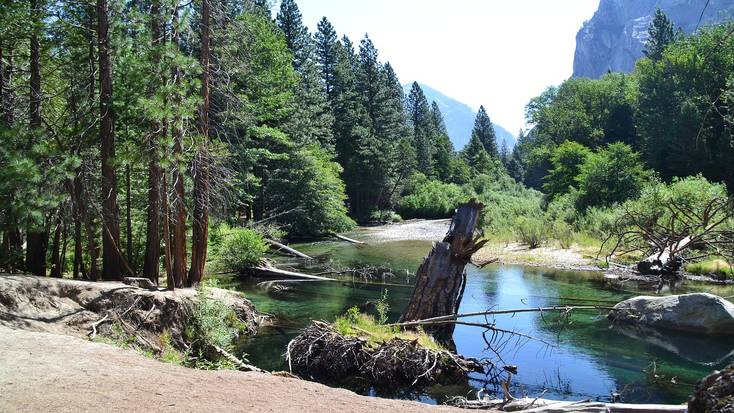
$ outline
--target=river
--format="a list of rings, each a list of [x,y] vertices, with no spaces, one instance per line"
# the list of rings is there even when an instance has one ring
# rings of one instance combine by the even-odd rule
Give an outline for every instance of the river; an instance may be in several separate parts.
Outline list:
[[[526,395],[535,397],[545,392],[544,398],[571,400],[587,399],[609,401],[612,393],[620,393],[622,401],[634,403],[680,403],[685,401],[696,381],[714,369],[722,367],[734,359],[734,343],[731,339],[701,338],[690,335],[619,330],[612,327],[601,311],[572,312],[564,319],[554,314],[526,313],[494,317],[498,327],[523,333],[536,339],[496,337],[489,351],[481,329],[467,326],[457,326],[454,337],[458,353],[479,359],[489,358],[499,365],[509,364],[518,366],[518,374],[512,378],[512,392],[515,397]],[[364,245],[327,241],[296,245],[299,250],[311,255],[329,259],[344,266],[388,265],[395,275],[388,286],[352,282],[348,277],[336,282],[313,282],[288,284],[288,289],[266,291],[255,284],[260,280],[232,280],[232,286],[244,292],[260,310],[276,315],[277,323],[265,329],[254,338],[242,342],[239,349],[254,364],[269,370],[287,370],[282,357],[288,341],[313,319],[331,321],[352,306],[379,299],[386,288],[391,320],[396,320],[409,300],[411,289],[408,285],[412,282],[406,272],[413,273],[430,248],[430,240],[382,240]],[[468,282],[459,312],[550,306],[561,304],[610,306],[632,296],[653,293],[630,283],[620,285],[604,279],[600,272],[566,271],[518,266],[491,265],[482,269],[468,265]],[[472,396],[478,388],[485,387],[492,393],[498,389],[487,382],[488,375],[472,374],[468,386],[437,386],[417,393],[401,392],[387,396],[416,398],[432,404],[450,395]],[[706,291],[725,296],[734,295],[734,288],[687,283],[684,291]],[[358,232],[353,236],[370,241],[370,233]]]

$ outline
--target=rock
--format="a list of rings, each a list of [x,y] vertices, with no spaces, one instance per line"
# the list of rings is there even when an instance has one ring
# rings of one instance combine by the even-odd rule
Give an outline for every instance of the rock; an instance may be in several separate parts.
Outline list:
[[[573,77],[581,77],[598,78],[610,71],[617,72],[630,72],[634,67],[635,61],[643,56],[643,52],[648,36],[648,28],[658,6],[666,13],[676,27],[680,27],[686,33],[691,33],[699,27],[699,16],[701,19],[700,26],[726,21],[734,15],[734,3],[728,0],[601,0],[598,8],[593,17],[585,23],[576,35],[576,47],[573,66]]]
[[[708,293],[692,293],[694,294],[674,295],[662,297],[648,296],[641,296],[632,298],[617,304],[608,316],[610,320],[621,323],[631,323],[670,330],[713,335],[734,335],[734,305],[722,298]]]
[[[154,284],[151,280],[147,278],[137,277],[125,277],[121,280],[124,284],[140,288],[143,288],[152,291],[158,291],[158,286]]]
[[[734,413],[734,364],[721,371],[715,371],[711,374],[698,382],[688,404],[688,413]]]

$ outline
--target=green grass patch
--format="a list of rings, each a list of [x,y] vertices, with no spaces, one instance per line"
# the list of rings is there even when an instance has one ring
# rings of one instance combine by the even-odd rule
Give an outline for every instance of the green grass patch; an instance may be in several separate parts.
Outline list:
[[[689,264],[685,266],[685,270],[691,273],[699,275],[712,275],[718,278],[734,278],[734,267],[722,259],[717,258]]]
[[[420,330],[414,331],[403,331],[398,327],[385,325],[377,322],[373,316],[359,312],[358,307],[351,307],[345,315],[337,317],[334,324],[336,331],[345,336],[352,336],[364,338],[368,341],[368,345],[376,347],[382,343],[389,341],[395,338],[411,341],[416,340],[420,346],[433,350],[441,351],[446,349],[434,340],[432,336]]]

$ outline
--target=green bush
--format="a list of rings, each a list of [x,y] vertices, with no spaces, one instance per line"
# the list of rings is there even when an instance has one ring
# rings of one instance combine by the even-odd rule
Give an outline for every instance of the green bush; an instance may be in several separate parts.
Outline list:
[[[233,309],[220,300],[213,298],[210,288],[217,285],[216,280],[209,280],[201,285],[198,294],[198,299],[194,307],[191,319],[186,331],[187,338],[201,353],[212,354],[211,349],[216,346],[227,351],[231,350],[236,336],[247,327],[237,316]]]
[[[269,247],[260,234],[252,229],[244,228],[233,228],[228,230],[226,234],[222,236],[221,244],[218,249],[217,254],[217,261],[222,270],[236,272],[241,272],[248,268],[259,264]]]
[[[399,211],[402,217],[409,218],[448,218],[452,216],[455,210],[460,203],[468,201],[471,195],[465,192],[459,185],[443,183],[439,181],[426,179],[423,175],[418,175],[412,179],[408,189],[409,193],[403,197],[399,205]]]
[[[544,218],[534,217],[518,217],[515,221],[515,230],[520,242],[527,245],[532,249],[537,248],[547,241],[549,232],[551,232],[551,226]]]
[[[370,220],[373,221],[389,223],[397,222],[401,222],[403,219],[399,214],[394,211],[390,210],[374,210],[370,215]]]
[[[574,232],[572,227],[567,223],[563,221],[558,220],[551,223],[553,238],[558,241],[561,247],[565,249],[570,248],[573,243],[574,239]]]

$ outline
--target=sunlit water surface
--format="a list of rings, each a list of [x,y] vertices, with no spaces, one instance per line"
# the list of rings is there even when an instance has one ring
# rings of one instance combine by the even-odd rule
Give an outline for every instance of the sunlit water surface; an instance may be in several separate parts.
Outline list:
[[[731,362],[734,340],[698,337],[678,334],[620,330],[611,328],[604,311],[578,311],[562,322],[557,315],[548,313],[522,313],[494,317],[498,327],[523,333],[536,339],[497,337],[492,344],[498,354],[489,350],[480,328],[458,325],[453,336],[459,354],[480,359],[489,358],[499,365],[510,364],[518,366],[518,373],[512,380],[514,396],[526,395],[535,397],[545,392],[543,397],[555,399],[590,399],[608,401],[612,393],[620,393],[624,402],[677,403],[685,401],[695,381],[714,369]],[[378,299],[387,288],[392,320],[396,320],[409,300],[411,289],[402,285],[368,285],[347,280],[336,282],[313,282],[288,284],[288,290],[268,292],[255,284],[261,280],[231,281],[233,286],[244,292],[260,310],[276,316],[277,324],[266,328],[256,337],[242,342],[240,348],[254,364],[269,370],[287,370],[282,356],[289,341],[314,319],[331,321],[350,307]],[[460,308],[461,313],[487,310],[553,306],[557,304],[610,306],[632,296],[653,293],[631,284],[612,284],[596,272],[564,271],[529,267],[492,265],[481,269],[469,265],[467,286]],[[389,265],[397,276],[388,281],[392,284],[406,284],[406,271],[413,273],[432,245],[424,241],[398,241],[360,245],[328,241],[298,245],[299,249],[314,256],[326,256],[344,266]],[[491,392],[496,390],[483,374],[472,374],[469,385],[438,386],[408,395],[402,391],[397,397],[413,397],[428,402],[438,402],[450,395],[473,396],[478,388],[485,387]],[[734,288],[687,284],[683,291],[706,291],[725,296],[734,295]],[[477,317],[467,321],[484,321],[484,317]]]

